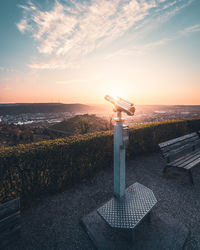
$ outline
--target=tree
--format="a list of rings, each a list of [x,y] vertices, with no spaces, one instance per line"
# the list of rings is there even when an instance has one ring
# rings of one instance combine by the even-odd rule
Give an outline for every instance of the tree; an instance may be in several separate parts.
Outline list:
[[[79,129],[80,129],[79,133],[81,134],[85,134],[89,132],[89,127],[90,129],[89,123],[87,119],[82,119],[81,121],[80,119],[79,125],[80,125]]]

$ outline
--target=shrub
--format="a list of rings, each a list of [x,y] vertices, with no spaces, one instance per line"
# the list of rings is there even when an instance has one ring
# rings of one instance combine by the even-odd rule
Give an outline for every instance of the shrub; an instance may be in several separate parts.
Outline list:
[[[28,197],[33,198],[45,192],[57,191],[68,185],[78,181],[92,174],[97,170],[112,166],[113,158],[113,131],[108,131],[104,132],[99,132],[82,135],[67,137],[67,138],[41,142],[4,148],[0,150],[0,203],[19,196],[25,201]],[[130,127],[129,131],[130,137],[130,142],[127,151],[127,158],[138,154],[152,152],[158,150],[158,143],[195,131],[200,129],[200,119],[192,119],[194,120],[170,121],[151,123]]]
[[[68,138],[23,145],[19,145],[14,147],[8,147],[0,151],[0,202],[19,196],[23,198],[32,197],[47,191],[49,192],[58,190],[71,183],[79,180],[89,175],[97,169],[110,165],[112,160],[112,132],[107,132],[103,133],[95,133],[79,136],[68,137]]]

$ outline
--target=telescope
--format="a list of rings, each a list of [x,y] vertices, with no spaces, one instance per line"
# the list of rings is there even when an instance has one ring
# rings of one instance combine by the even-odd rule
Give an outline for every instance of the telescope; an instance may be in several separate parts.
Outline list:
[[[114,106],[114,111],[117,112],[125,112],[127,115],[132,116],[134,115],[135,111],[135,109],[134,104],[121,98],[122,97],[115,97],[108,95],[105,96],[105,100],[106,100],[113,104]]]
[[[105,99],[107,101],[114,105],[114,112],[117,112],[117,117],[113,120],[115,120],[114,131],[114,196],[119,199],[125,195],[125,150],[128,145],[129,139],[128,126],[127,126],[123,124],[124,120],[123,118],[122,120],[122,112],[123,112],[130,116],[134,116],[135,110],[134,104],[121,98],[122,97],[114,97],[106,94]]]
[[[133,116],[135,112],[135,107],[132,103],[123,99],[119,97],[114,97],[109,95],[105,95],[105,100],[109,101],[114,107],[114,111],[117,112],[117,116],[115,120],[113,137],[114,141],[113,145],[114,157],[114,164],[113,179],[114,185],[113,189],[114,193],[114,197],[99,208],[97,210],[98,213],[111,228],[126,229],[132,230],[132,238],[134,241],[134,228],[144,219],[146,215],[150,215],[150,211],[157,202],[152,190],[136,182],[128,188],[126,190],[126,150],[129,141],[128,126],[123,124],[124,120],[122,117],[122,112],[125,112],[128,116]],[[117,236],[116,231],[109,231],[106,229],[105,233],[96,230],[97,226],[95,224],[95,237],[93,231],[94,230],[90,230],[92,236],[96,242],[97,235],[104,236],[103,239],[106,243],[103,243],[105,247],[108,241],[109,245],[113,239],[117,239],[117,237],[114,238],[113,235]],[[98,226],[101,225],[102,229],[105,229],[104,224],[100,224],[98,219]],[[107,237],[107,232],[112,236]],[[113,244],[111,248],[116,249]],[[146,245],[148,249],[151,244]],[[97,219],[95,218],[94,222],[96,223]],[[98,248],[102,247],[98,244]],[[135,138],[131,138],[132,141]],[[120,243],[122,242],[120,237]],[[89,220],[88,225],[91,220]],[[127,241],[127,238],[124,240]],[[93,213],[91,217],[92,219]],[[135,244],[133,247],[135,248]]]

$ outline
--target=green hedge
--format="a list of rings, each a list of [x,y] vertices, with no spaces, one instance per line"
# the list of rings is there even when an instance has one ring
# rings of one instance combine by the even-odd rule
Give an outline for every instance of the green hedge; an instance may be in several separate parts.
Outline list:
[[[70,184],[78,181],[88,176],[97,170],[112,166],[113,156],[113,131],[101,132],[69,137],[64,139],[60,139],[10,147],[5,148],[0,150],[0,203],[19,196],[23,199],[30,197],[35,197],[45,192],[57,191]],[[193,131],[200,130],[200,119],[190,119],[192,120],[174,121],[169,121],[153,123],[149,123],[132,127],[129,130],[130,142],[127,151],[127,158],[143,153],[152,152],[158,150],[158,143],[189,133]]]

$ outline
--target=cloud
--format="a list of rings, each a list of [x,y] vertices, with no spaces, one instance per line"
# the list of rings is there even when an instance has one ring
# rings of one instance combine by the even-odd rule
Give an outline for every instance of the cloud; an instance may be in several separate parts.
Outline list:
[[[150,17],[158,15],[159,10],[162,13],[160,18],[164,16],[169,18],[192,0],[181,0],[174,1],[169,4],[167,0],[143,0],[139,1],[135,0],[104,0],[78,1],[72,0],[67,2],[63,1],[62,3],[56,0],[50,10],[43,10],[40,5],[35,5],[30,1],[25,5],[19,7],[23,9],[23,17],[17,25],[18,30],[22,33],[29,32],[37,43],[37,49],[43,56],[42,60],[31,63],[29,67],[42,69],[51,68],[49,69],[65,68],[71,65],[81,57],[86,56],[95,50],[104,47],[115,39],[119,38],[132,28],[136,28]]]
[[[179,31],[175,34],[171,35],[170,37],[166,37],[153,42],[149,43],[139,46],[135,46],[134,48],[130,49],[121,49],[113,53],[109,54],[105,57],[106,60],[115,57],[123,56],[140,55],[144,55],[156,48],[163,46],[174,40],[179,39],[182,37],[192,33],[199,32],[200,32],[200,24],[197,24],[190,26],[183,29]]]
[[[55,57],[51,58],[47,59],[49,60],[44,61],[34,62],[28,65],[30,68],[35,69],[64,69],[68,68],[76,69],[74,68],[78,69],[78,65],[72,61],[73,62],[68,62],[65,58]]]
[[[178,39],[189,34],[197,32],[200,32],[200,24],[196,24],[191,26],[190,26],[183,29],[177,32],[169,37],[166,37],[150,43],[145,44],[140,46],[136,46],[132,49],[121,49],[113,53],[107,55],[107,56],[104,58],[109,60],[110,58],[122,56],[140,55],[144,55],[148,53],[148,51],[150,51],[158,47],[163,46],[174,40]]]
[[[39,10],[38,8],[34,8],[32,3],[29,9],[28,6],[24,7],[25,13],[25,17],[16,25],[21,32],[31,31],[35,40],[39,42],[38,49],[40,53],[60,55],[71,54],[74,56],[84,55],[89,53],[96,47],[98,47],[98,43],[102,44],[102,41],[111,40],[121,35],[135,23],[143,19],[151,8],[155,7],[154,1],[147,2],[142,0],[140,4],[134,0],[124,4],[123,1],[116,0],[110,1],[105,0],[99,1],[95,0],[89,5],[82,4],[77,2],[74,6],[70,7],[65,6],[56,1],[52,10],[48,12]]]
[[[161,11],[162,9],[162,11],[166,9],[168,9],[173,6],[177,4],[177,0],[176,0],[172,2],[168,2],[165,0],[164,1],[160,1],[161,3],[165,3],[166,2],[166,4],[164,4],[162,8],[161,9],[157,9],[156,12]]]
[[[22,19],[17,25],[17,27],[21,33],[25,33],[25,31],[29,29],[30,30],[31,30],[31,26],[27,24],[27,20],[26,19]]]
[[[200,30],[200,24],[196,24],[192,26],[190,26],[186,28],[181,31],[180,30],[180,35],[186,35],[190,34],[194,32],[199,32]]]
[[[193,2],[195,1],[193,0],[186,0],[188,1],[180,0],[176,0],[170,3],[166,2],[166,4],[164,4],[162,8],[159,9],[162,11],[162,14],[164,10],[165,11],[164,15],[160,15],[159,19],[158,17],[159,22],[165,22],[167,21],[172,17],[179,13],[182,9],[187,7],[188,6]]]

